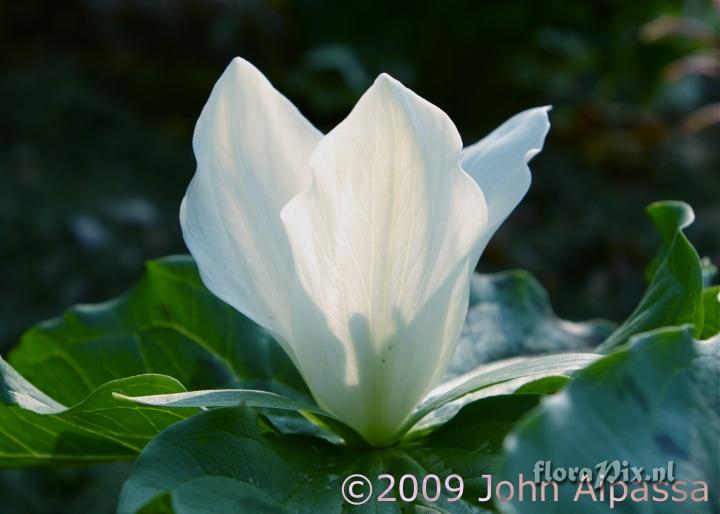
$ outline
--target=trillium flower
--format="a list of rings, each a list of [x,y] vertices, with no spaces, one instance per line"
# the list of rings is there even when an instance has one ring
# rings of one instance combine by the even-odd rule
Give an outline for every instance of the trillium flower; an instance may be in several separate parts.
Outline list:
[[[549,125],[546,106],[518,113],[480,142],[463,149],[459,133],[447,115],[388,75],[381,74],[343,121],[324,136],[251,64],[236,57],[218,80],[197,122],[192,142],[198,166],[181,206],[180,218],[185,240],[198,265],[203,282],[214,294],[271,332],[297,366],[318,404],[377,447],[395,441],[416,406],[443,376],[453,355],[467,313],[470,276],[488,240],[525,194],[531,179],[527,162],[541,150]]]

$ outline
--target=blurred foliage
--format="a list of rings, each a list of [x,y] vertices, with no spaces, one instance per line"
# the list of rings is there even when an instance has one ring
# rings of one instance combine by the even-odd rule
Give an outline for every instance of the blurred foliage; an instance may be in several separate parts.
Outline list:
[[[553,103],[553,128],[545,151],[533,163],[534,183],[530,193],[492,242],[478,268],[484,271],[516,267],[529,269],[547,287],[560,315],[572,318],[605,316],[616,320],[627,315],[643,291],[642,272],[657,242],[642,207],[653,201],[670,198],[692,203],[699,219],[687,233],[701,253],[720,263],[720,155],[717,125],[687,131],[687,115],[720,100],[719,78],[691,67],[673,75],[671,66],[690,55],[716,55],[720,26],[719,5],[707,0],[487,1],[455,0],[434,3],[300,0],[166,0],[158,1],[78,0],[59,2],[26,1],[0,3],[0,351],[8,348],[28,325],[58,313],[70,304],[103,300],[124,290],[140,274],[144,260],[184,250],[177,221],[178,204],[195,167],[190,143],[193,125],[213,84],[231,58],[239,54],[255,64],[324,131],[340,121],[377,73],[387,71],[448,112],[469,144],[521,109]],[[653,21],[682,19],[701,32],[653,29]]]
[[[52,470],[36,469],[6,471],[0,473],[0,491],[2,491],[2,514],[35,514],[39,513],[56,514],[111,514],[115,512],[122,484],[129,474],[131,466],[127,463],[121,462],[77,468],[56,469]]]

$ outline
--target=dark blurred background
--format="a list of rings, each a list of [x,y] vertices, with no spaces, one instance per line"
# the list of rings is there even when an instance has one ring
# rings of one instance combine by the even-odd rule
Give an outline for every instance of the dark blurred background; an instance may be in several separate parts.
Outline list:
[[[558,313],[569,318],[605,317],[618,320],[629,313],[644,289],[642,270],[659,244],[643,208],[656,199],[680,199],[694,205],[698,220],[689,233],[700,253],[720,263],[720,4],[711,0],[606,0],[602,1],[448,0],[427,5],[417,2],[241,0],[163,0],[151,1],[81,0],[45,3],[7,0],[0,3],[0,351],[7,350],[25,328],[76,303],[102,301],[122,292],[139,277],[146,259],[184,251],[177,220],[178,205],[194,170],[191,140],[193,125],[214,83],[233,56],[242,55],[262,70],[320,129],[327,130],[340,121],[377,74],[385,70],[449,113],[468,145],[519,110],[552,103],[552,130],[544,152],[533,163],[534,183],[529,194],[490,245],[478,269],[527,268],[548,288]]]

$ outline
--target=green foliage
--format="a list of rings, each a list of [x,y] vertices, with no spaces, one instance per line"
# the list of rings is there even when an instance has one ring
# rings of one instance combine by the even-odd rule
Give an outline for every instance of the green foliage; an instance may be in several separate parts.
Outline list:
[[[718,262],[717,195],[720,185],[717,127],[691,135],[676,120],[719,97],[712,77],[690,76],[671,81],[666,78],[681,68],[680,56],[712,56],[720,17],[712,0],[647,0],[640,2],[453,1],[433,4],[305,1],[297,2],[131,2],[66,2],[35,8],[32,2],[6,2],[0,9],[0,42],[5,56],[0,91],[0,224],[4,257],[0,274],[0,354],[6,351],[24,328],[74,303],[112,297],[140,274],[145,259],[184,250],[177,221],[177,204],[195,168],[189,144],[197,114],[220,70],[235,54],[248,57],[323,130],[341,120],[377,72],[388,71],[450,113],[468,144],[511,114],[532,105],[555,104],[552,137],[534,165],[533,190],[492,242],[480,265],[484,271],[516,266],[531,269],[551,293],[559,313],[577,320],[592,315],[624,320],[644,288],[640,270],[655,244],[635,207],[656,198],[673,197],[690,201],[701,215],[691,234],[700,251]],[[644,298],[618,332],[606,322],[570,323],[553,314],[544,289],[525,271],[477,276],[473,281],[470,313],[448,380],[499,359],[559,352],[587,352],[606,339],[605,351],[624,350],[596,364],[575,382],[573,376],[547,377],[519,386],[514,380],[472,393],[432,412],[433,422],[447,422],[434,432],[418,431],[400,450],[358,454],[308,435],[336,439],[292,411],[262,410],[247,407],[206,412],[171,426],[156,441],[164,442],[174,429],[215,417],[230,429],[240,425],[239,418],[262,420],[261,436],[236,442],[248,456],[253,443],[291,440],[324,450],[316,461],[282,460],[292,479],[283,483],[317,495],[310,512],[358,511],[335,504],[339,481],[320,476],[339,454],[360,471],[385,466],[394,474],[428,469],[461,472],[472,486],[460,513],[479,492],[478,473],[495,471],[503,450],[499,442],[516,422],[557,414],[569,432],[567,447],[608,459],[603,437],[619,441],[626,458],[633,437],[651,433],[657,419],[677,419],[668,432],[677,437],[717,426],[698,414],[701,395],[720,414],[720,314],[711,262],[704,265],[705,289],[700,300],[694,256],[680,227],[690,221],[685,206],[667,204],[650,209],[665,240]],[[189,258],[153,260],[139,286],[122,299],[100,306],[77,308],[28,332],[0,370],[0,467],[83,463],[109,456],[132,459],[159,430],[191,413],[136,406],[113,399],[113,392],[133,396],[213,388],[259,388],[305,406],[313,401],[297,373],[269,335],[205,291]],[[127,473],[126,462],[90,468],[33,469],[0,473],[2,514],[45,512],[75,514],[114,512],[118,487]],[[229,483],[242,482],[242,463],[227,448],[211,446],[201,433],[193,442],[195,477],[186,490],[169,486],[141,511],[170,514],[176,507],[223,513],[255,511],[246,504],[213,502],[228,491],[222,477],[203,478],[197,469],[217,462],[234,464]],[[688,372],[686,347],[678,343],[673,364],[657,344],[629,357],[626,347],[641,332],[682,323],[694,324],[697,354]],[[584,400],[573,403],[572,419],[551,403],[526,416],[538,397],[476,399],[501,387],[524,394],[554,394],[569,384]],[[686,16],[684,34],[649,43],[641,27],[659,15]],[[153,463],[144,455],[129,488],[136,491]],[[564,433],[545,434],[553,451],[565,445]],[[693,458],[702,457],[703,446],[677,442]],[[427,513],[450,507],[415,506],[406,510]],[[577,429],[586,418],[595,422],[579,439]],[[674,455],[666,446],[642,455]],[[703,22],[710,31],[709,44],[700,38]],[[169,448],[184,455],[184,445],[176,440]],[[183,470],[162,468],[172,479]],[[681,514],[689,506],[670,503]],[[574,511],[559,505],[554,514]],[[251,463],[270,471],[269,462]],[[405,510],[399,502],[386,511]]]
[[[192,258],[173,257],[148,263],[147,273],[136,287],[118,299],[98,305],[75,307],[60,317],[41,324],[28,331],[10,357],[10,364],[0,361],[0,467],[13,467],[81,463],[134,458],[143,446],[165,427],[187,416],[193,409],[161,409],[118,401],[113,395],[139,396],[179,393],[190,387],[252,387],[286,394],[300,401],[311,401],[303,383],[289,359],[265,331],[209,293],[202,284]]]
[[[616,326],[607,320],[594,320],[583,322],[572,322],[559,318],[553,310],[547,293],[540,283],[526,271],[517,270],[492,274],[475,274],[471,280],[469,308],[466,323],[453,360],[446,378],[455,377],[486,363],[512,357],[561,352],[585,352],[593,349],[612,333]]]
[[[519,474],[531,477],[536,461],[551,461],[553,467],[597,469],[596,465],[605,461],[628,461],[630,466],[644,467],[643,479],[654,468],[661,468],[673,460],[676,480],[685,482],[704,481],[712,488],[720,479],[720,419],[713,407],[719,390],[706,387],[702,377],[708,372],[714,375],[714,386],[720,371],[715,343],[715,360],[707,362],[701,359],[702,353],[693,337],[691,327],[662,329],[634,338],[629,348],[606,357],[583,371],[560,393],[544,401],[538,409],[516,426],[506,441],[507,461],[502,476],[516,480]],[[518,510],[524,514],[557,513],[559,505],[572,505],[586,514],[608,513],[608,501],[595,501],[587,495],[582,495],[577,503],[572,502],[579,483],[563,482],[560,486],[560,501],[513,503],[500,509],[509,513]],[[718,496],[711,496],[709,502],[673,501],[649,503],[627,501],[616,507],[619,512],[669,514],[681,512],[713,513],[720,507]]]
[[[317,414],[326,415],[327,413],[315,405],[291,400],[277,394],[260,390],[228,389],[214,389],[216,390],[198,391],[170,394],[139,396],[129,396],[117,393],[113,396],[117,399],[122,399],[140,404],[161,407],[215,407],[244,406],[296,411],[303,411]]]
[[[647,210],[662,238],[662,247],[648,269],[649,285],[639,304],[626,321],[598,348],[603,352],[625,343],[634,335],[661,327],[685,324],[692,324],[699,335],[703,325],[703,268],[701,260],[696,251],[683,232],[694,221],[694,214],[690,206],[683,202],[654,202]]]
[[[135,405],[127,405],[112,399],[113,391],[131,395],[169,393],[183,391],[183,387],[173,378],[157,375],[143,375],[111,381],[98,388],[84,400],[68,409],[49,398],[15,373],[5,362],[0,359],[0,421],[0,467],[20,467],[45,465],[84,464],[103,461],[132,459],[148,442],[169,425],[194,413],[193,409],[171,410]],[[62,391],[62,382],[53,389]]]
[[[297,371],[270,334],[207,292],[190,257],[171,257],[149,262],[144,278],[124,296],[101,305],[79,306],[28,331],[6,362],[0,358],[0,467],[33,467],[132,459],[140,455],[122,491],[120,513],[343,512],[347,507],[340,493],[343,479],[358,472],[370,476],[377,496],[386,486],[380,474],[446,477],[454,473],[464,478],[462,501],[451,502],[446,490],[436,503],[420,499],[384,504],[388,512],[470,513],[509,510],[511,506],[479,502],[486,493],[484,475],[530,473],[534,461],[551,459],[555,466],[592,466],[604,460],[635,458],[632,464],[653,468],[673,459],[679,479],[717,482],[720,476],[716,459],[720,429],[720,303],[718,286],[703,288],[703,264],[683,232],[692,220],[692,210],[681,202],[655,203],[648,209],[662,238],[661,248],[649,269],[649,287],[633,314],[617,328],[605,321],[569,322],[556,316],[541,285],[530,275],[520,271],[473,277],[467,322],[454,361],[442,383],[408,420],[406,436],[386,449],[369,449],[356,434],[316,405]],[[523,514],[556,511],[556,505],[536,503],[512,506]],[[604,512],[597,503],[588,502],[583,512]],[[702,504],[697,512],[713,512],[714,504]],[[615,352],[605,357],[591,351],[598,348]],[[28,494],[21,489],[14,496],[27,503]],[[400,499],[397,481],[390,495]],[[634,503],[624,511],[642,512]],[[375,500],[357,511],[375,508]],[[91,473],[88,483],[102,483]]]
[[[123,489],[118,512],[122,514],[136,513],[150,502],[165,502],[168,496],[175,511],[186,514],[244,512],[283,513],[315,512],[320,513],[344,512],[348,505],[341,496],[341,485],[345,478],[356,473],[366,474],[373,481],[373,488],[378,495],[388,484],[377,477],[386,472],[398,478],[407,473],[420,477],[433,472],[443,479],[452,472],[463,474],[465,481],[464,500],[453,504],[444,499],[434,503],[419,501],[415,504],[428,506],[429,512],[448,513],[487,512],[473,507],[472,498],[483,494],[481,473],[496,471],[503,436],[520,417],[537,404],[538,395],[516,395],[489,398],[465,407],[456,418],[431,435],[421,444],[414,443],[381,450],[358,450],[335,446],[321,439],[278,433],[269,422],[249,408],[213,409],[171,427],[149,445],[140,457]],[[387,512],[406,512],[408,507],[399,500],[387,506]],[[374,500],[364,507],[372,512],[376,505]],[[400,498],[396,486],[391,496]],[[144,512],[161,512],[148,507]]]
[[[486,367],[482,367],[457,377],[441,386],[442,391],[432,396],[419,407],[407,425],[411,427],[436,409],[470,394],[491,386],[518,379],[523,379],[529,382],[536,378],[544,376],[573,372],[584,368],[599,358],[599,355],[592,353],[565,353],[533,358],[522,358],[502,366],[493,365]]]
[[[71,309],[62,316],[34,327],[23,336],[18,347],[11,352],[9,362],[18,372],[40,389],[51,392],[56,401],[71,404],[78,402],[107,381],[148,373],[172,376],[190,390],[229,387],[262,389],[302,399],[309,398],[305,385],[289,359],[267,332],[212,295],[201,282],[194,262],[188,257],[170,257],[148,262],[146,274],[128,294],[104,304],[79,306]]]

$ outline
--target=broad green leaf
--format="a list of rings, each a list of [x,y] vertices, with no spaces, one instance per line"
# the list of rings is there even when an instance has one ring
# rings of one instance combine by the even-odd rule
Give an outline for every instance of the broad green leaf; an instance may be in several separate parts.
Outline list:
[[[171,257],[148,263],[145,275],[136,287],[118,299],[97,305],[75,307],[60,317],[41,324],[28,331],[9,358],[18,371],[4,367],[7,384],[21,380],[25,387],[0,390],[0,401],[20,405],[16,407],[0,406],[0,419],[14,417],[18,420],[0,435],[0,446],[7,454],[1,462],[3,466],[34,465],[133,457],[160,429],[185,416],[180,411],[160,413],[156,431],[142,433],[126,442],[123,436],[111,444],[91,436],[75,452],[67,450],[66,445],[53,446],[55,439],[68,442],[77,435],[64,436],[65,426],[76,410],[98,394],[108,394],[116,390],[132,396],[180,392],[186,390],[173,379],[161,378],[174,386],[122,389],[124,378],[147,373],[167,374],[193,388],[230,387],[260,388],[280,393],[304,404],[313,403],[304,384],[290,361],[268,333],[209,293],[200,281],[194,262],[188,257]],[[128,405],[109,399],[136,417],[161,409]],[[42,418],[40,425],[34,421],[40,413],[65,410],[64,405],[77,406],[57,418]],[[291,420],[298,431],[318,430],[298,414]],[[49,423],[51,436],[41,438],[36,432],[44,429]],[[36,423],[35,430],[22,431],[20,423]],[[38,412],[21,412],[20,407],[29,408]],[[89,430],[81,423],[76,430]],[[136,431],[137,426],[129,426],[130,432]],[[40,390],[50,393],[51,399]]]
[[[291,400],[280,395],[266,391],[256,390],[231,389],[227,390],[218,389],[213,390],[185,392],[181,393],[131,397],[120,394],[115,394],[115,398],[122,399],[141,404],[160,407],[215,407],[244,406],[296,411],[303,411],[328,416],[332,416],[315,405]]]
[[[678,326],[686,323],[694,325],[698,336],[703,322],[702,290],[703,286],[703,267],[699,256],[683,232],[694,220],[694,214],[690,206],[681,202],[666,201],[651,204],[647,210],[661,236],[662,242],[661,249],[648,270],[649,285],[637,307],[625,322],[605,340],[598,350],[607,351],[625,343],[633,336],[640,333],[668,326]]]
[[[582,369],[598,359],[601,355],[590,353],[569,353],[527,358],[517,358],[506,364],[496,363],[482,367],[458,377],[436,388],[412,416],[408,422],[406,427],[411,428],[433,411],[443,406],[472,393],[494,385],[519,379],[524,379],[528,382],[546,376],[573,372]]]
[[[629,466],[643,467],[643,479],[655,468],[667,467],[668,461],[674,462],[675,480],[690,483],[682,487],[690,492],[695,481],[707,482],[712,495],[709,502],[674,501],[656,502],[625,501],[615,505],[614,511],[628,513],[676,514],[681,513],[710,514],[720,510],[716,487],[720,480],[720,419],[710,405],[718,391],[720,368],[717,356],[718,346],[704,348],[716,354],[714,360],[705,360],[700,347],[706,343],[694,342],[691,327],[662,329],[639,336],[633,340],[630,348],[604,358],[577,375],[573,381],[557,395],[547,398],[536,411],[518,424],[506,440],[507,460],[501,477],[517,482],[519,473],[531,478],[537,461],[550,461],[553,468],[587,468],[598,473],[596,466],[605,461],[628,461]],[[605,501],[584,494],[573,502],[579,483],[567,481],[559,484],[559,501],[518,502],[517,498],[508,504],[499,504],[503,512],[524,514],[570,512],[597,514],[609,512],[609,485],[605,485]]]
[[[195,409],[170,410],[118,402],[112,396],[114,392],[132,395],[179,392],[184,390],[181,384],[170,377],[155,375],[144,375],[108,382],[73,407],[66,408],[42,393],[0,359],[0,467],[20,467],[120,460],[133,458],[147,443],[166,427],[196,411]]]
[[[720,286],[708,287],[703,292],[703,306],[704,316],[702,330],[700,336],[701,339],[706,339],[717,335],[720,331]]]
[[[104,304],[75,306],[60,317],[38,325],[24,334],[19,345],[9,356],[9,363],[39,389],[50,392],[58,402],[73,405],[108,381],[148,373],[172,376],[189,389],[234,388],[263,389],[297,399],[311,401],[305,385],[290,360],[267,332],[210,293],[201,282],[195,265],[190,257],[178,256],[148,262],[145,275],[127,294]]]
[[[515,422],[538,403],[538,395],[511,395],[481,400],[465,407],[455,418],[423,440],[384,449],[353,449],[334,445],[318,438],[278,433],[270,423],[253,409],[245,407],[212,409],[172,426],[147,446],[136,463],[123,489],[118,514],[172,512],[179,514],[296,513],[388,512],[467,513],[490,512],[475,500],[484,494],[482,475],[496,470],[500,459],[499,451],[504,436]],[[463,476],[465,493],[459,502],[449,502],[450,493],[445,490],[437,502],[426,501],[378,503],[377,498],[388,484],[377,477],[385,472],[396,476],[396,486],[389,496],[399,498],[397,483],[403,474],[414,474],[421,482],[425,475],[435,473],[443,480],[453,472]],[[363,506],[353,507],[342,499],[341,486],[346,477],[358,473],[366,474],[373,483],[374,498]]]
[[[561,319],[553,312],[547,293],[537,280],[525,271],[510,271],[493,274],[474,274],[471,283],[470,305],[466,322],[452,363],[446,376],[446,380],[470,371],[486,363],[512,357],[564,352],[588,352],[598,346],[616,327],[606,320],[594,320],[583,322],[573,322]]]

